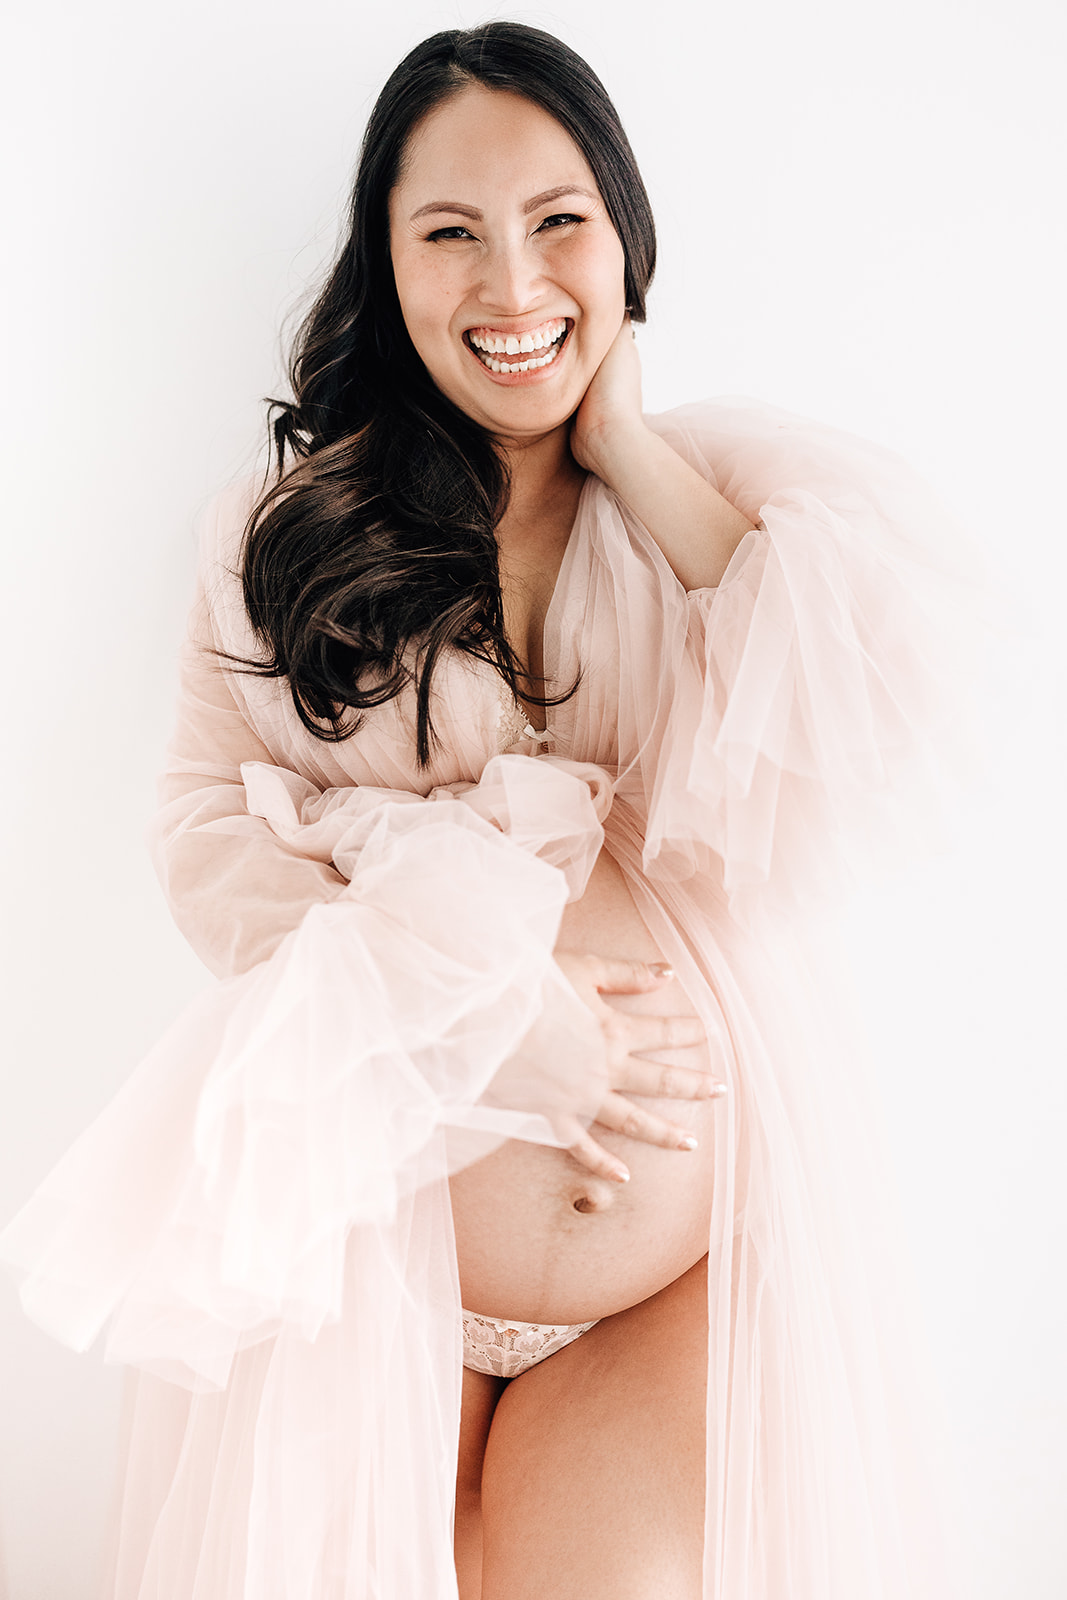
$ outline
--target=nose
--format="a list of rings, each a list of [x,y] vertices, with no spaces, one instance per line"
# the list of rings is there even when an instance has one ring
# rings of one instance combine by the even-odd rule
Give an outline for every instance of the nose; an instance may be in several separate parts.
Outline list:
[[[541,264],[535,252],[529,249],[524,240],[511,240],[493,245],[485,258],[479,297],[487,309],[502,315],[516,315],[531,309],[537,302],[541,277]]]

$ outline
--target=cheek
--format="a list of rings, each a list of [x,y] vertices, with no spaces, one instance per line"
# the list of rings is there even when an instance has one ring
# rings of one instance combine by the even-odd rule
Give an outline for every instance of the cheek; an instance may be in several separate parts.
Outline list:
[[[621,317],[625,302],[625,259],[618,238],[613,233],[608,237],[602,236],[569,242],[566,269],[580,297],[585,303],[586,313],[616,321]]]
[[[394,277],[402,314],[414,342],[433,337],[435,332],[446,331],[451,299],[448,264],[438,261],[414,260],[400,252],[393,255]]]

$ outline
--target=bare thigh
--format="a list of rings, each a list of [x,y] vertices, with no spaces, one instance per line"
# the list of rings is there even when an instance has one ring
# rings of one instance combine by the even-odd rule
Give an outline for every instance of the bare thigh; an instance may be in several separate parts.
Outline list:
[[[481,1588],[482,1547],[481,1482],[486,1445],[495,1408],[506,1385],[504,1379],[464,1368],[463,1373],[461,1415],[456,1492],[455,1537],[455,1560],[460,1600],[480,1600]]]
[[[707,1342],[707,1258],[648,1300],[608,1318],[553,1357],[510,1382],[496,1405],[488,1435],[481,1480],[483,1531],[482,1600],[701,1600],[704,1533]]]

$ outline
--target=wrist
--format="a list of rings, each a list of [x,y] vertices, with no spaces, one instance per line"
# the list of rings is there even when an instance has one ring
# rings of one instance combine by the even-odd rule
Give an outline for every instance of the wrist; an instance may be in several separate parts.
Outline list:
[[[624,421],[607,419],[582,433],[583,464],[613,490],[621,492],[624,484],[635,471],[640,472],[659,441],[639,416]]]

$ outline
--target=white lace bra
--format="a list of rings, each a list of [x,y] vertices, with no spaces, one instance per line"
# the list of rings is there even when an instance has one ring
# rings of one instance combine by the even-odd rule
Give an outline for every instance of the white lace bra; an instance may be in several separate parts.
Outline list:
[[[504,753],[530,739],[543,751],[549,747],[553,736],[550,729],[538,730],[534,727],[527,712],[512,695],[504,681],[494,674],[497,679],[498,693],[496,732],[497,753]]]

